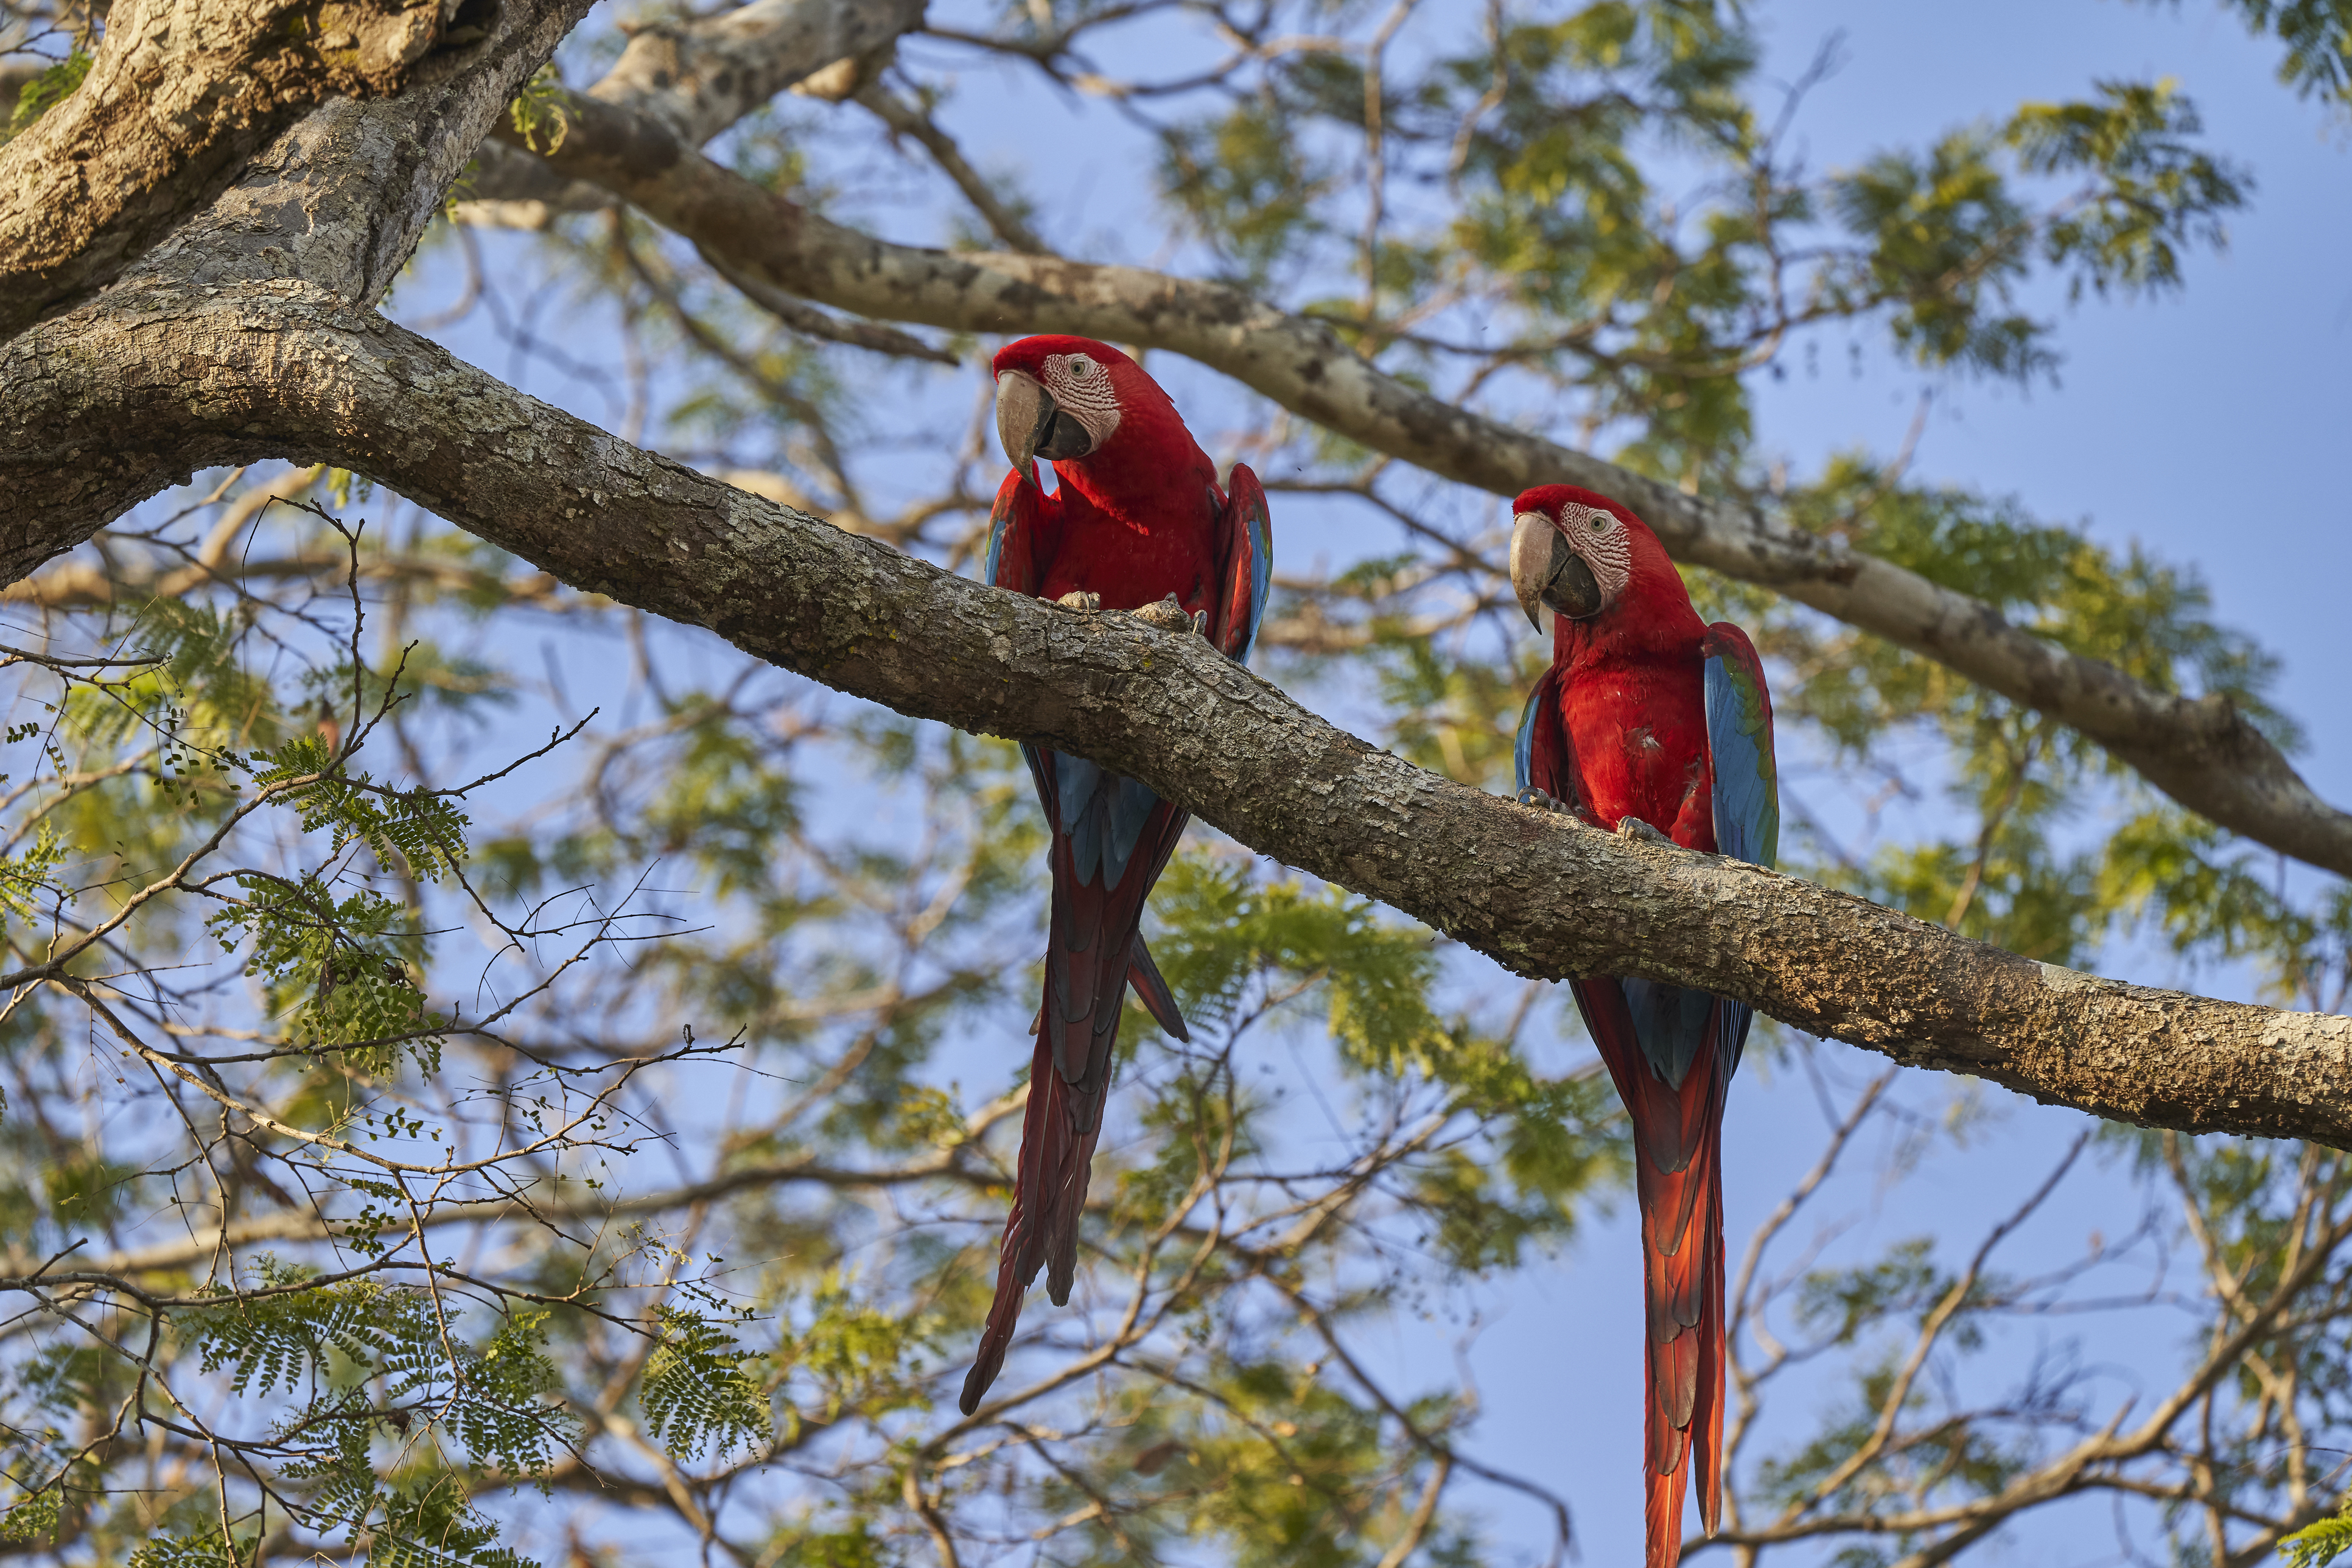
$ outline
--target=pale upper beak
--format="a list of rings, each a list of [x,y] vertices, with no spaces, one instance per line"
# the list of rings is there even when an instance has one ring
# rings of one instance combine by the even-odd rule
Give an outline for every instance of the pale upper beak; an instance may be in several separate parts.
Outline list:
[[[1020,370],[1006,370],[997,376],[997,421],[1000,441],[1015,472],[1027,474],[1035,458],[1055,461],[1083,457],[1093,449],[1094,437],[1080,422],[1061,408],[1036,378]]]
[[[1517,600],[1540,635],[1550,630],[1550,617],[1557,613],[1577,620],[1596,614],[1601,606],[1600,587],[1590,568],[1575,552],[1552,520],[1539,513],[1520,513],[1516,517],[1509,554],[1510,574]]]

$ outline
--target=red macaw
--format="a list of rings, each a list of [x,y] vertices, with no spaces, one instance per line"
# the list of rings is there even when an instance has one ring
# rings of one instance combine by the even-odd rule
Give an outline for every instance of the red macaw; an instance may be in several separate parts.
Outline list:
[[[1749,639],[1732,624],[1703,625],[1664,546],[1626,506],[1572,486],[1543,486],[1518,496],[1509,559],[1515,593],[1540,634],[1553,621],[1554,659],[1528,701],[1515,749],[1521,795],[1612,830],[1638,822],[1688,847],[1773,866],[1779,814],[1771,715],[1764,672]],[[1726,1094],[1752,1021],[1748,1006],[1706,992],[1630,977],[1596,976],[1571,982],[1572,994],[1631,1119],[1645,1267],[1645,1508],[1648,1568],[1673,1568],[1678,1560],[1685,1483],[1696,1468],[1702,1522],[1710,1535],[1719,1526],[1725,1341],[1720,1133]]]
[[[1270,525],[1264,491],[1250,468],[1236,464],[1225,489],[1165,392],[1122,352],[1074,336],[1034,336],[1008,344],[995,357],[998,434],[1013,467],[996,499],[984,577],[998,587],[1088,608],[1132,610],[1172,596],[1215,647],[1236,661],[1247,656],[1270,595]],[[968,1415],[999,1373],[1028,1286],[1045,1265],[1050,1300],[1065,1305],[1073,1282],[1078,1223],[1108,1090],[1125,993],[1129,984],[1163,1029],[1184,1040],[1188,1029],[1138,931],[1146,898],[1180,838],[1189,815],[1136,781],[1106,773],[1087,760],[1023,744],[1051,835],[1049,944],[1015,1190],[1002,1244],[995,1299],[959,1403]],[[1054,463],[1058,493],[1045,495],[1033,470],[1039,456]]]

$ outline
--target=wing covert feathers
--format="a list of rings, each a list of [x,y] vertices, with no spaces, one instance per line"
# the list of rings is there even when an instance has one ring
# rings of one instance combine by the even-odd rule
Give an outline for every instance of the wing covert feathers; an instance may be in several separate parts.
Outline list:
[[[1043,580],[1043,563],[1038,559],[1041,530],[1046,514],[1055,504],[1035,483],[1033,468],[1031,475],[1009,472],[1000,487],[992,507],[989,544],[983,564],[982,580],[993,585],[1034,596]]]
[[[1229,490],[1217,514],[1218,556],[1223,570],[1211,634],[1220,650],[1235,660],[1245,660],[1261,624],[1271,593],[1271,557],[1270,519],[1265,495],[1253,469],[1237,463],[1229,476]]]
[[[1517,790],[1538,789],[1563,804],[1574,807],[1579,800],[1568,737],[1559,711],[1558,672],[1549,668],[1538,680],[1523,710],[1514,745],[1515,780]]]

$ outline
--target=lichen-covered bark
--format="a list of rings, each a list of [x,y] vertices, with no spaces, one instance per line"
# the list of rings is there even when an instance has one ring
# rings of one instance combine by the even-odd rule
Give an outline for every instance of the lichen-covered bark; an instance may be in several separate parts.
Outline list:
[[[390,100],[332,99],[302,116],[246,161],[236,182],[123,268],[107,291],[0,343],[0,573],[11,581],[86,538],[114,517],[205,464],[215,442],[204,399],[227,371],[211,361],[216,342],[174,332],[168,324],[185,300],[243,289],[242,300],[373,304],[392,283],[458,171],[515,93],[586,11],[592,0],[501,0],[490,32]],[[190,407],[152,429],[131,414],[155,380],[193,389]],[[65,387],[109,387],[121,403],[53,404]],[[121,360],[131,353],[167,355],[153,365]]]
[[[0,150],[0,335],[15,331],[59,301],[103,285],[169,229],[212,201],[257,149],[307,110],[331,95],[385,95],[455,66],[480,27],[448,36],[459,6],[451,0],[116,0],[88,77],[73,93]]]
[[[1908,1063],[1971,1073],[2104,1116],[2190,1131],[2257,1132],[2352,1145],[2352,1022],[2131,986],[2042,965],[1818,885],[1708,856],[1624,840],[1442,780],[1331,726],[1193,637],[1160,632],[1129,615],[1082,615],[982,586],[664,460],[508,388],[423,340],[304,285],[278,282],[204,292],[150,289],[140,314],[49,321],[0,353],[0,377],[46,356],[51,426],[9,433],[55,444],[77,429],[112,447],[126,494],[171,467],[279,456],[357,468],[572,584],[719,634],[760,658],[914,716],[1054,744],[1136,776],[1255,849],[1403,910],[1527,975],[1634,973],[1728,993],[1803,1029],[1854,1042]]]
[[[646,113],[688,146],[699,146],[788,89],[836,100],[853,91],[905,33],[921,25],[925,0],[756,0],[737,8],[685,19],[656,19],[638,27],[611,70],[587,91],[590,97]],[[556,214],[613,205],[611,193],[565,178],[529,154],[491,144],[459,193],[464,218],[508,226],[539,228]]]
[[[1288,315],[1225,286],[1144,270],[1016,254],[950,253],[890,244],[811,215],[700,155],[658,122],[615,104],[575,99],[566,139],[548,161],[554,171],[620,195],[729,268],[793,294],[872,317],[975,331],[1067,331],[1173,351],[1229,374],[1292,411],[1367,446],[1460,482],[1508,497],[1538,483],[1571,482],[1617,496],[1650,522],[1677,558],[1759,584],[1925,656],[2086,734],[2182,804],[2247,837],[2343,875],[2352,875],[2352,816],[2318,798],[2276,748],[2226,700],[2167,694],[2008,624],[1994,606],[1885,562],[1780,525],[1751,508],[1684,493],[1592,457],[1448,404],[1373,368],[1321,323]]]
[[[886,52],[899,36],[921,24],[926,0],[756,0],[731,10],[683,22],[656,22],[636,30],[614,68],[589,91],[602,100],[630,105],[661,122],[689,144],[698,146],[785,90],[836,66],[851,66]],[[854,89],[856,70],[837,71],[841,80],[824,83],[821,95],[839,99]]]

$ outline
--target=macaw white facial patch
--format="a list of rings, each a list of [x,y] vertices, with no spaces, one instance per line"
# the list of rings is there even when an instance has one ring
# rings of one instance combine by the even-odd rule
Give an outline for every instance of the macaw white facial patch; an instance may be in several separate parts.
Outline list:
[[[1058,405],[1087,430],[1092,441],[1091,450],[1099,451],[1118,426],[1121,414],[1108,369],[1083,353],[1048,355],[1042,363],[1040,380]]]
[[[1631,580],[1631,548],[1627,530],[1614,515],[1604,510],[1570,501],[1560,506],[1559,527],[1571,548],[1591,572],[1604,607],[1615,603]]]

